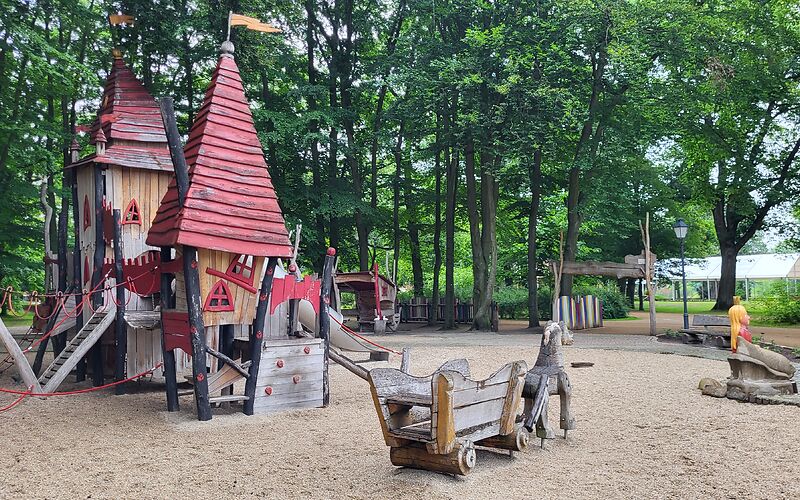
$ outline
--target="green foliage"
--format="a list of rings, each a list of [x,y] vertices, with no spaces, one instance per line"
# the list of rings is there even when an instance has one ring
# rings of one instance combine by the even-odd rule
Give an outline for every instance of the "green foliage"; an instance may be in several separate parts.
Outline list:
[[[766,295],[750,300],[754,307],[752,312],[757,314],[759,321],[777,324],[796,324],[800,323],[800,296],[787,293],[786,284],[779,282],[773,284]]]

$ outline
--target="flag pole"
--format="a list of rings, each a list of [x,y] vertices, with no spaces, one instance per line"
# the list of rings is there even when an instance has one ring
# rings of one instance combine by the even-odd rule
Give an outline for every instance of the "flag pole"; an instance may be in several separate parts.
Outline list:
[[[232,9],[229,13],[227,25],[227,41],[230,41],[231,25],[232,13],[233,15]]]

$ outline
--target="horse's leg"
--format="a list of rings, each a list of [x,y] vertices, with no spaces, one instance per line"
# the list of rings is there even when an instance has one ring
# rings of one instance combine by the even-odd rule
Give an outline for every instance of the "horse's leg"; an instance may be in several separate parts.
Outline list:
[[[558,390],[560,401],[560,428],[564,430],[564,436],[566,440],[567,430],[574,430],[576,427],[576,422],[573,415],[572,415],[570,402],[572,389],[567,373],[564,370],[558,373]]]

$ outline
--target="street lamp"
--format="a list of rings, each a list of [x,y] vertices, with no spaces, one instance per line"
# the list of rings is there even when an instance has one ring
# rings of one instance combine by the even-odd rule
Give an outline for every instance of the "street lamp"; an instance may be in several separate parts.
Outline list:
[[[687,235],[689,227],[683,219],[678,219],[673,226],[675,233],[680,242],[681,258],[681,264],[683,297],[684,311],[683,318],[684,330],[689,328],[687,292],[685,266],[685,257],[684,253],[685,249],[685,239]]]

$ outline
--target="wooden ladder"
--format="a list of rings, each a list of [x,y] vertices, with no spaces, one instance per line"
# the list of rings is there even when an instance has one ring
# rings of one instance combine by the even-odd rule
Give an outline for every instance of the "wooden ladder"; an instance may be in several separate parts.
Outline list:
[[[44,392],[52,392],[59,386],[78,363],[99,340],[103,334],[111,325],[115,319],[116,307],[113,302],[105,306],[105,310],[95,312],[84,325],[74,338],[67,344],[65,348],[44,371],[39,378],[39,382],[42,386]]]

